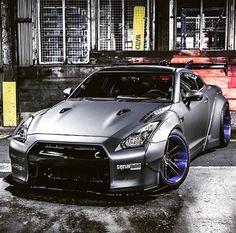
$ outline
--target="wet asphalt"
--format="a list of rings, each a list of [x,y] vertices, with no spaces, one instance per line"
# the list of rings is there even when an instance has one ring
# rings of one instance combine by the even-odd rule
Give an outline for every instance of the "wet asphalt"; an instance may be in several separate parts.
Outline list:
[[[133,232],[141,233],[145,232],[170,233],[194,232],[207,233],[236,233],[236,227],[236,142],[231,142],[227,148],[218,148],[207,152],[199,156],[192,161],[190,170],[187,178],[183,184],[177,190],[169,191],[162,191],[152,194],[113,196],[90,193],[68,192],[57,190],[35,189],[22,189],[11,186],[1,180],[7,174],[9,159],[7,155],[8,151],[8,140],[2,139],[0,145],[0,232],[116,232],[120,232],[124,233]]]

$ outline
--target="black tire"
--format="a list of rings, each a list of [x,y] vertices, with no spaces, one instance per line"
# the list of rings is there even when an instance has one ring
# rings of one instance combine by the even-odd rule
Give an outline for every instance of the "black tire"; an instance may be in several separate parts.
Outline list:
[[[190,162],[189,152],[188,145],[184,136],[181,132],[177,130],[173,130],[170,134],[167,141],[166,147],[165,154],[162,159],[160,171],[160,183],[162,187],[165,187],[169,189],[175,189],[179,187],[183,182],[187,176],[189,170]]]
[[[221,115],[220,136],[219,135],[220,141],[220,145],[221,147],[225,147],[229,144],[231,135],[231,120],[229,107],[228,103],[227,105],[226,103],[222,109]]]

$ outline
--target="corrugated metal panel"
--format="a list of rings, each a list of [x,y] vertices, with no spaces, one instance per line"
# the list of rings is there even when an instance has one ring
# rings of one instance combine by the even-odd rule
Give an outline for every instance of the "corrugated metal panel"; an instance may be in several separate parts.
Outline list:
[[[16,6],[18,6],[17,15],[18,18],[32,18],[32,0],[19,0],[17,1],[18,5]]]
[[[1,69],[3,64],[2,55],[2,21],[0,18],[0,69]],[[2,13],[1,10],[1,3],[0,6],[0,13]]]
[[[18,54],[19,64],[20,66],[24,66],[33,65],[32,45],[32,28],[30,23],[18,23]]]
[[[17,12],[18,32],[18,61],[20,66],[26,66],[33,65],[33,57],[32,36],[32,0],[17,0]]]

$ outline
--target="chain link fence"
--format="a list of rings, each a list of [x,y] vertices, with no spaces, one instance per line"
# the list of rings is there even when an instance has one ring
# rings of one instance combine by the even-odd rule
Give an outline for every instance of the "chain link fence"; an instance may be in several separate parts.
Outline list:
[[[116,0],[99,0],[98,19],[98,50],[132,50],[133,46],[132,47],[133,24],[133,20],[134,10],[135,6],[144,6],[146,10],[145,15],[145,40],[144,45],[146,51],[147,49],[149,40],[147,31],[148,33],[149,27],[148,29],[149,12],[150,2],[146,0],[131,0],[127,1],[123,0],[118,1]]]
[[[186,18],[177,17],[177,38],[176,49],[211,49],[220,50],[224,49],[225,45],[225,35],[226,17],[218,17],[208,16],[210,17],[203,16],[201,20],[200,15],[195,17],[184,17]],[[202,24],[202,30],[201,27],[201,22]]]
[[[40,32],[41,46],[40,44],[41,50],[41,61],[45,63],[62,62],[63,62],[63,16],[62,1],[60,0],[51,1],[45,0],[41,0],[40,3]]]

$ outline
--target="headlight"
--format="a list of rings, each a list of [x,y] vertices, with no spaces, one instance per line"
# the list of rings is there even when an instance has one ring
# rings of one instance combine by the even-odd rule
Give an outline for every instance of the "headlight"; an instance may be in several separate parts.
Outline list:
[[[13,140],[14,139],[23,143],[27,140],[27,135],[28,129],[33,119],[33,116],[31,116],[28,118],[22,123],[18,126],[13,136]]]
[[[157,126],[160,122],[159,121],[157,122],[153,122],[148,124],[137,131],[129,136],[124,140],[120,143],[121,148],[131,148],[138,147],[144,145],[147,140],[152,133],[156,128]]]

